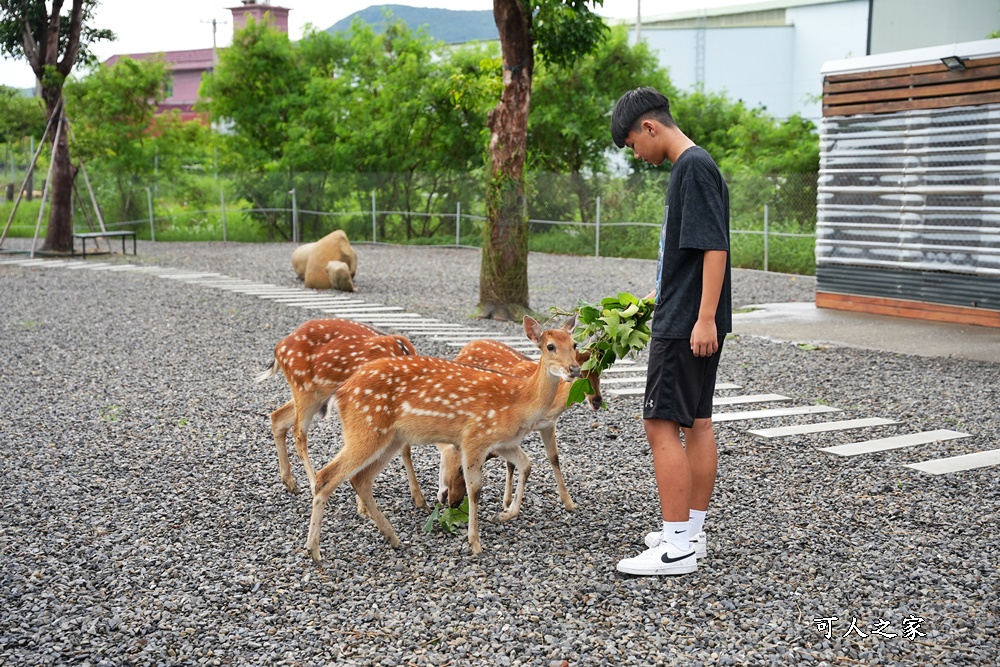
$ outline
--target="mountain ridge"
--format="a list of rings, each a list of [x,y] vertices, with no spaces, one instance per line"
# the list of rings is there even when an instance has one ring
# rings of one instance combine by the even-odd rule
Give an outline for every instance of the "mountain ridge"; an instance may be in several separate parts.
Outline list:
[[[499,36],[492,10],[454,10],[438,8],[424,8],[393,4],[369,6],[350,15],[332,25],[327,31],[331,33],[347,31],[355,17],[371,26],[378,32],[384,32],[386,25],[385,11],[390,12],[393,18],[401,20],[412,30],[424,29],[433,39],[447,43],[458,43],[487,40],[498,40]]]

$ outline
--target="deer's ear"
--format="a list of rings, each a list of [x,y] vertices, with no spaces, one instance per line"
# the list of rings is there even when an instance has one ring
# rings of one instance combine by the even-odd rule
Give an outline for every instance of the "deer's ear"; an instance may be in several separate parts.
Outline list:
[[[523,320],[524,331],[529,340],[537,344],[540,339],[541,335],[541,328],[539,323],[534,319],[526,315]]]
[[[563,324],[561,328],[566,331],[572,334],[576,327],[577,317],[575,313],[574,315],[568,318]]]

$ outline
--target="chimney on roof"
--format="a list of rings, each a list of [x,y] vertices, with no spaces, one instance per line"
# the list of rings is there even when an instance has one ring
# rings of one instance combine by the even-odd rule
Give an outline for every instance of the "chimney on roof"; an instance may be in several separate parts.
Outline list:
[[[267,0],[241,0],[242,6],[230,8],[233,18],[233,26],[234,34],[246,26],[248,17],[252,17],[256,22],[267,21],[274,27],[283,32],[288,33],[288,20],[289,8],[270,5]]]

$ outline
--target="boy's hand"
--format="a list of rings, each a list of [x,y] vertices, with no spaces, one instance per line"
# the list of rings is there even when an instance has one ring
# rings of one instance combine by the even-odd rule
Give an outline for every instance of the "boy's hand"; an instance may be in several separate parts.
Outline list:
[[[690,338],[691,350],[695,357],[708,357],[713,355],[718,349],[718,341],[717,328],[714,319],[699,319],[695,325]]]

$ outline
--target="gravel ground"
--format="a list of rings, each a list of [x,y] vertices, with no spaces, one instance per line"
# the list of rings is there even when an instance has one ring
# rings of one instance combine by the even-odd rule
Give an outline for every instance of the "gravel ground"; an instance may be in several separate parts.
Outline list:
[[[524,443],[535,464],[521,516],[506,524],[482,524],[483,554],[472,558],[464,536],[421,532],[427,513],[412,506],[398,460],[375,483],[376,498],[405,545],[393,552],[369,520],[356,516],[353,491],[346,485],[330,497],[321,544],[326,561],[315,566],[303,552],[310,510],[309,495],[288,495],[280,484],[267,415],[289,397],[282,379],[253,383],[280,338],[314,313],[252,297],[133,272],[82,271],[0,265],[0,346],[5,360],[0,405],[0,665],[802,665],[993,665],[1000,650],[997,510],[1000,494],[996,467],[934,476],[903,467],[906,463],[995,448],[1000,440],[998,365],[827,346],[813,349],[746,336],[731,337],[724,351],[719,380],[743,386],[719,394],[782,393],[799,405],[825,403],[844,409],[835,418],[888,417],[900,424],[853,431],[763,440],[746,430],[818,420],[804,416],[718,423],[720,474],[708,521],[709,554],[694,574],[676,578],[637,578],[617,574],[614,563],[639,551],[644,533],[658,527],[657,500],[636,397],[612,399],[599,414],[577,408],[561,418],[559,437],[562,467],[578,511],[562,510],[537,434]],[[473,326],[480,256],[475,250],[359,245],[358,297]],[[532,255],[529,262],[532,307],[540,311],[627,290],[644,295],[652,281],[654,261]],[[99,259],[220,272],[232,276],[294,287],[288,245],[140,244],[140,255]],[[811,300],[812,279],[737,270],[734,304]],[[962,430],[973,437],[849,458],[832,457],[818,447],[941,428]],[[310,441],[316,466],[332,458],[340,442],[337,419],[317,423]],[[497,461],[487,466],[484,516],[499,510],[504,469]],[[413,454],[425,492],[436,489],[436,451],[424,447]],[[456,350],[414,336],[420,352],[450,357]],[[489,323],[491,330],[517,331],[517,326]],[[305,476],[293,456],[293,472],[302,484]]]

